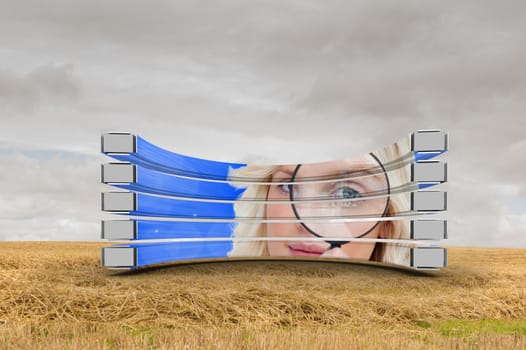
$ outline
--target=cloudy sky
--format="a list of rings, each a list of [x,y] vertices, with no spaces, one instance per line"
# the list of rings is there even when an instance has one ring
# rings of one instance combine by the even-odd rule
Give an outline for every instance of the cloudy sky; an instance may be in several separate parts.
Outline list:
[[[71,0],[37,1],[0,0],[0,240],[97,240],[99,236],[100,206],[99,164],[107,160],[99,154],[100,134],[109,131],[131,131],[167,149],[194,156],[227,161],[303,162],[336,159],[363,153],[393,142],[417,129],[440,128],[450,133],[448,200],[449,245],[526,247],[526,114],[526,26],[524,1],[291,1],[287,0],[249,1],[87,1]]]

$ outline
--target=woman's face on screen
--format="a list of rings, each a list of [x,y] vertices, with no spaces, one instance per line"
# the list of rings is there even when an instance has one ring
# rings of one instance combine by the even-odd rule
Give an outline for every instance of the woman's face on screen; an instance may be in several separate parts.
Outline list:
[[[287,239],[276,241],[268,241],[269,256],[336,257],[369,260],[375,246],[375,242],[348,242],[332,249],[330,244],[325,239],[334,242],[335,238],[345,243],[345,238],[379,238],[381,225],[374,221],[350,221],[329,222],[323,219],[366,216],[373,217],[382,217],[387,206],[387,197],[375,197],[375,199],[364,199],[366,195],[386,193],[388,186],[385,173],[373,174],[371,169],[376,169],[380,166],[370,155],[349,160],[301,165],[294,178],[294,182],[303,181],[293,185],[269,185],[267,200],[293,200],[295,204],[266,204],[266,218],[297,219],[303,221],[295,223],[267,223],[267,237],[320,238],[316,241]],[[279,166],[271,177],[274,182],[286,182],[292,179],[297,165]],[[333,176],[341,180],[306,183],[314,178],[329,180]],[[315,221],[309,218],[323,218]],[[312,199],[319,199],[315,203]]]

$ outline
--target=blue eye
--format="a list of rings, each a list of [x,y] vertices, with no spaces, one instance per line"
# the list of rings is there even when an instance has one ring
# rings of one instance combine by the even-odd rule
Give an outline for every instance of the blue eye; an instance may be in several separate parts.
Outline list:
[[[350,187],[344,186],[346,187],[341,187],[336,190],[335,193],[338,198],[350,199],[355,198],[360,198],[361,196],[359,192],[354,189]]]
[[[360,193],[354,189],[350,187],[345,186],[337,189],[335,195],[336,193],[337,198],[349,199],[353,199],[362,197]],[[363,200],[355,200],[353,201],[348,201],[338,202],[337,206],[341,208],[356,208],[360,206],[362,201]]]

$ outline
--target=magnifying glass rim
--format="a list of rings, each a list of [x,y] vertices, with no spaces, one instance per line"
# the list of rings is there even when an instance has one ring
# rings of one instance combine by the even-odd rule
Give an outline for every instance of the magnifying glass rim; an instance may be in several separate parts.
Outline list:
[[[382,214],[382,218],[386,215],[389,207],[390,201],[390,185],[389,178],[383,164],[381,162],[372,152],[368,154],[379,164],[386,179],[387,187],[387,198],[386,205]],[[289,185],[289,197],[292,203],[290,203],[293,210],[294,214],[299,221],[301,218],[294,202],[294,194],[293,185]],[[344,244],[349,243],[349,241],[325,241],[330,244],[330,249],[340,247]],[[353,239],[358,238],[362,238],[376,228],[381,221],[377,221],[370,229],[356,237],[353,237]],[[320,238],[324,238],[324,237],[315,232],[302,221],[300,223],[307,231],[315,236]],[[296,167],[291,177],[291,182],[294,182],[298,172],[302,165],[300,162]]]

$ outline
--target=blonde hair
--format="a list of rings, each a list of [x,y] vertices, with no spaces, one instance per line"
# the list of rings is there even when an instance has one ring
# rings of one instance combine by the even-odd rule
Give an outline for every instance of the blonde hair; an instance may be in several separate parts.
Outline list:
[[[407,245],[381,243],[377,243],[369,260],[393,264],[408,265],[409,261],[409,250]],[[260,182],[270,182],[277,165],[251,165],[230,171],[229,178],[247,178],[256,179]],[[229,252],[229,256],[245,257],[254,256],[269,256],[268,248],[266,241],[248,241],[238,242],[234,240],[233,249]],[[409,239],[409,229],[406,221],[393,220],[379,222],[380,237],[392,239]],[[401,141],[373,153],[383,164],[394,161],[410,152],[409,137]],[[266,223],[246,223],[240,222],[234,230],[234,237],[266,237]],[[254,218],[265,218],[265,204],[250,204],[238,202],[233,206],[237,217]],[[386,217],[401,212],[409,211],[409,193],[391,195]],[[408,183],[409,178],[409,165],[393,170],[386,170],[391,189]],[[266,199],[270,185],[262,185],[254,184],[248,186],[240,199],[256,198],[261,199]]]
[[[250,165],[239,169],[230,171],[230,176],[251,178],[256,179],[261,182],[270,182],[273,174],[277,166],[261,165]],[[241,256],[245,257],[254,256],[269,256],[267,245],[265,241],[246,241],[241,243],[234,241],[233,245],[233,249],[229,252],[229,256]],[[266,223],[245,223],[241,222],[236,227],[234,233],[234,237],[265,237],[266,233]],[[265,218],[266,205],[262,204],[243,205],[238,202],[234,206],[236,217],[259,218]],[[248,186],[240,199],[253,198],[263,199],[268,197],[267,196],[270,185],[260,185],[254,184]]]
[[[391,264],[404,265],[409,265],[410,255],[408,246],[397,243],[377,243],[371,256],[370,260]],[[406,155],[410,152],[410,146],[409,137],[373,153],[380,161],[383,164],[396,160]],[[392,239],[409,239],[409,226],[407,220],[380,221],[380,237]],[[410,194],[406,192],[390,196],[390,201],[388,210],[385,216],[396,216],[392,214],[407,212],[410,210]],[[408,183],[410,176],[410,164],[396,169],[387,171],[390,188],[393,189]]]

